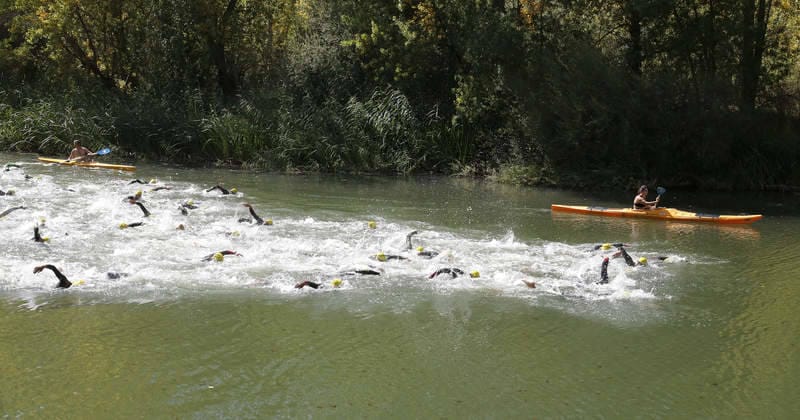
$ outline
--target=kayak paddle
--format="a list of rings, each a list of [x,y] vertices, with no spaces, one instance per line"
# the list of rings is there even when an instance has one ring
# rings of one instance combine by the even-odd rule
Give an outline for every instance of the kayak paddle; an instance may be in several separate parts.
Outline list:
[[[666,193],[666,188],[658,186],[656,192],[657,190],[657,201],[659,200],[662,195]]]
[[[112,150],[110,148],[106,147],[106,148],[101,149],[96,152],[95,151],[95,155],[101,156],[109,154]]]

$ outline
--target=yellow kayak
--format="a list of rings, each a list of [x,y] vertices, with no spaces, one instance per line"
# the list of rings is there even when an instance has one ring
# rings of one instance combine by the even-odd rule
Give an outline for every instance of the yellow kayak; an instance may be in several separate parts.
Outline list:
[[[552,204],[550,211],[615,217],[643,218],[652,219],[699,222],[703,222],[723,224],[748,224],[762,219],[764,217],[760,214],[738,215],[727,215],[700,213],[685,211],[672,208],[660,208],[649,210],[641,210],[629,208],[610,208],[594,206],[575,206]]]
[[[68,161],[64,159],[38,157],[38,161],[49,163],[55,163],[63,165],[84,167],[93,168],[110,169],[114,170],[131,171],[135,171],[137,167],[126,165],[113,164],[94,162]]]

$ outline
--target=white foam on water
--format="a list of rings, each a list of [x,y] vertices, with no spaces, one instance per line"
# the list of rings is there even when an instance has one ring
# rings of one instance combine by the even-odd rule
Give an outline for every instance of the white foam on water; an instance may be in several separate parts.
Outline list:
[[[512,230],[497,238],[478,231],[437,229],[420,221],[393,220],[374,214],[356,218],[349,216],[336,220],[336,212],[326,212],[323,216],[303,214],[301,209],[272,209],[268,203],[250,202],[261,218],[274,220],[274,226],[261,226],[237,221],[250,216],[243,204],[250,201],[244,192],[224,196],[217,191],[206,192],[207,187],[183,181],[162,181],[149,185],[129,184],[130,174],[91,172],[91,182],[83,181],[80,169],[58,177],[36,172],[37,167],[28,167],[33,179],[26,180],[20,171],[3,172],[0,188],[15,185],[16,195],[2,198],[0,210],[17,205],[27,206],[0,219],[4,239],[0,253],[0,291],[12,291],[32,309],[45,305],[58,280],[47,271],[34,275],[33,266],[52,263],[74,282],[82,278],[84,283],[60,292],[95,296],[97,301],[119,301],[137,304],[173,299],[189,293],[212,293],[216,290],[240,289],[269,294],[350,293],[367,290],[376,301],[421,291],[448,294],[458,290],[527,299],[550,296],[584,300],[649,300],[662,298],[656,286],[671,279],[670,267],[687,263],[691,257],[670,254],[662,263],[656,253],[636,252],[652,261],[650,266],[628,268],[620,257],[609,264],[610,283],[599,286],[601,259],[612,252],[592,251],[593,244],[574,245],[544,241],[528,243],[518,240]],[[427,275],[444,267],[458,267],[466,273],[478,270],[480,278],[440,276],[430,280]],[[405,248],[407,233],[418,230],[412,244],[440,254],[428,260]],[[141,210],[124,199],[141,189],[141,202],[153,215],[145,218]],[[226,249],[242,254],[225,256],[223,262],[202,261],[203,257]],[[324,284],[322,289],[294,289],[295,284],[306,279]],[[50,241],[44,245],[31,240],[36,223]],[[379,252],[408,258],[381,262],[374,258]],[[382,271],[381,276],[355,275],[346,272],[368,269]],[[180,204],[189,200],[199,207],[182,216]],[[121,229],[120,223],[143,222],[144,226]],[[335,277],[343,280],[342,286],[335,290],[330,284]],[[366,221],[375,220],[378,229],[370,229]],[[523,282],[536,282],[536,289],[528,288]],[[169,190],[153,191],[157,186],[169,186]],[[108,272],[122,274],[117,278],[109,278]]]

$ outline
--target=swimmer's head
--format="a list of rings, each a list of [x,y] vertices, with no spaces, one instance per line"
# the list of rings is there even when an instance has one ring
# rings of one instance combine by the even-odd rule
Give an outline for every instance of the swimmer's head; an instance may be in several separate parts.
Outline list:
[[[190,199],[186,201],[186,204],[190,206],[194,205],[194,204],[193,200]]]
[[[368,228],[371,229],[376,229],[377,227],[377,225],[375,221],[369,221],[368,224]]]
[[[224,257],[222,253],[218,252],[213,255],[213,259],[218,262],[222,262],[224,259]]]
[[[134,196],[135,198],[136,199],[142,198],[141,197],[143,193],[142,190],[137,190]]]
[[[335,288],[341,287],[342,283],[343,283],[341,279],[339,278],[335,278],[334,280],[333,278],[331,285]]]
[[[420,246],[419,245],[416,249],[417,252],[422,252],[424,251],[424,247]]]
[[[124,229],[128,228],[128,224],[126,223],[120,223],[119,226],[120,229]]]
[[[271,225],[269,226],[273,225],[273,220],[271,219],[266,219],[264,222],[265,225]]]
[[[176,228],[177,230],[181,230],[181,231],[185,230],[185,226],[183,224],[179,224]]]
[[[601,245],[601,249],[603,250],[607,250],[611,249],[611,244],[609,243],[605,243]]]
[[[470,277],[473,278],[479,278],[480,276],[480,275],[479,271],[475,270],[470,272]]]
[[[376,253],[376,258],[378,261],[385,262],[387,259],[386,255],[384,253],[380,252],[377,255]]]
[[[6,195],[11,196],[15,195],[15,190],[11,189],[9,189],[6,193]]]
[[[80,279],[78,280],[71,285],[75,286],[79,286],[82,285],[86,283],[85,281],[86,280]]]
[[[156,178],[152,178],[151,180],[150,178],[149,184],[156,184],[158,182]]]
[[[640,257],[638,261],[640,265],[647,265],[648,261],[646,257]]]
[[[44,242],[48,242],[50,241],[50,237],[46,236],[44,236],[43,238],[42,236],[42,241]]]
[[[229,191],[233,194],[237,194],[238,193],[238,189],[237,188],[233,188]]]

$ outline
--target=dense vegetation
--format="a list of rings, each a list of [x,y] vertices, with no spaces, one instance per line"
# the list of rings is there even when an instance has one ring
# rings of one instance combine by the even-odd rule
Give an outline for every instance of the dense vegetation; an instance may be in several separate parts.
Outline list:
[[[115,0],[0,0],[0,148],[64,156],[78,137],[90,146],[112,145],[137,157],[193,163],[223,162],[281,170],[475,173],[515,182],[572,185],[591,183],[628,185],[643,181],[706,187],[763,188],[778,184],[800,185],[800,2],[791,0]]]

